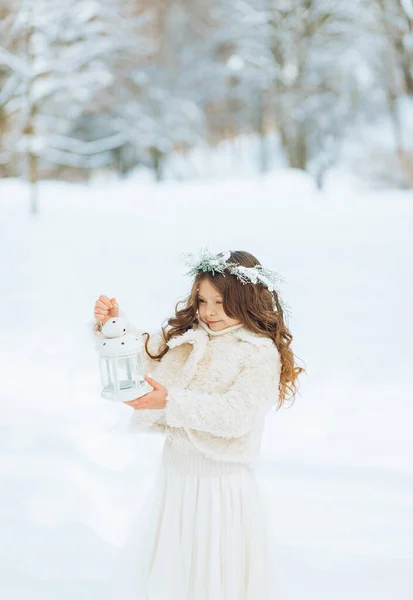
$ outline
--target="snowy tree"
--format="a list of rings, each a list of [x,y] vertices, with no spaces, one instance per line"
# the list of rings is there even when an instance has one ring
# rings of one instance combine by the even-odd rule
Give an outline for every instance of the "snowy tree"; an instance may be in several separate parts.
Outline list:
[[[17,110],[19,114],[19,126],[16,131],[22,132],[17,149],[27,156],[27,168],[28,178],[32,185],[32,213],[37,212],[36,187],[39,170],[39,160],[44,165],[65,165],[78,168],[102,165],[102,157],[128,139],[129,133],[126,129],[106,130],[102,135],[96,132],[90,140],[72,137],[73,124],[77,122],[93,104],[95,111],[100,109],[94,102],[97,96],[114,85],[114,73],[121,59],[130,51],[132,36],[122,35],[125,29],[129,29],[135,24],[122,15],[118,6],[108,0],[103,2],[70,0],[63,5],[59,0],[40,1],[35,4],[28,0],[20,0],[14,7],[12,24],[14,51],[2,50],[10,72],[9,81],[16,81],[13,92],[6,100],[6,111]]]
[[[10,168],[15,147],[23,129],[19,114],[21,107],[21,100],[15,98],[23,93],[22,82],[27,73],[27,65],[16,55],[19,43],[19,34],[15,26],[15,15],[13,9],[7,1],[1,0],[0,5],[0,119],[0,174]]]
[[[232,127],[232,136],[253,131],[260,137],[261,145],[258,166],[259,170],[267,171],[269,159],[266,143],[266,132],[271,116],[268,110],[272,83],[276,73],[271,50],[271,28],[268,18],[266,0],[246,0],[242,3],[231,0],[219,0],[216,5],[215,15],[219,24],[216,35],[219,42],[217,55],[221,57],[221,68],[223,75],[224,95],[227,99],[227,119]]]
[[[374,162],[376,168],[372,176],[389,184],[404,187],[413,185],[413,148],[411,142],[413,132],[410,126],[413,102],[413,4],[411,0],[371,0],[368,4],[370,19],[366,32],[369,40],[364,57],[374,75],[374,84],[370,94],[374,93],[380,98],[382,106],[380,117],[383,122],[390,118],[394,134],[394,144],[377,150]]]
[[[135,102],[127,101],[124,114],[130,114],[130,125],[133,129],[140,162],[152,167],[157,180],[162,180],[164,161],[175,151],[185,151],[203,136],[203,116],[201,108],[195,101],[196,77],[199,68],[192,56],[192,65],[186,62],[194,49],[191,31],[191,21],[194,17],[179,3],[156,3],[151,6],[151,55],[144,64],[133,63],[125,74],[127,85],[134,89]]]
[[[154,4],[155,20],[154,39],[157,47],[153,61],[143,70],[139,70],[139,79],[146,78],[147,85],[142,94],[150,127],[145,136],[154,137],[151,147],[160,160],[175,149],[184,150],[203,138],[211,144],[224,138],[234,138],[243,133],[255,131],[263,138],[260,166],[264,171],[268,159],[265,149],[265,117],[268,91],[273,77],[272,58],[268,42],[263,33],[268,26],[260,7],[256,7],[256,0],[249,0],[241,3],[234,0],[213,0],[209,5],[200,0],[191,1],[179,1]]]
[[[268,170],[271,158],[267,135],[270,130],[278,132],[289,166],[312,171],[321,187],[325,171],[338,159],[343,137],[356,115],[373,113],[371,107],[385,99],[395,115],[396,99],[412,90],[412,0],[356,0],[348,4],[330,0],[217,0],[73,0],[15,0],[0,0],[0,172],[17,175],[23,160],[33,189],[32,210],[36,212],[36,182],[39,177],[87,177],[98,168],[125,174],[140,164],[152,168],[157,180],[162,179],[165,164],[174,152],[184,153],[198,143],[212,144],[253,132],[260,139],[259,170]]]
[[[401,99],[406,95],[413,98],[413,0],[373,0],[373,8],[376,8],[377,30],[381,37],[381,43],[380,62],[377,66],[377,70],[385,90],[389,108],[393,121],[398,150],[403,156],[404,150],[404,139],[402,117],[400,113]]]
[[[360,23],[359,2],[349,5],[337,5],[327,0],[298,0],[293,4],[286,2],[269,3],[268,14],[272,28],[271,48],[277,73],[274,82],[274,108],[277,124],[290,166],[305,169],[316,163],[316,171],[334,161],[339,142],[354,111],[353,94],[357,84],[353,71],[355,56],[362,57],[358,52],[359,43],[362,39],[363,29]]]
[[[375,5],[378,12],[378,17],[379,29],[384,35],[388,43],[388,51],[390,50],[393,55],[394,66],[398,69],[400,77],[400,82],[403,92],[413,97],[413,0],[373,0],[373,4]]]

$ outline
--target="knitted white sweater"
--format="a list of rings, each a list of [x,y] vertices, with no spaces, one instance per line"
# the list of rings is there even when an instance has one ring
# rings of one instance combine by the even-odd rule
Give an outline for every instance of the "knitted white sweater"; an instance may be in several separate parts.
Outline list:
[[[194,328],[168,341],[169,350],[159,362],[146,357],[146,372],[168,389],[167,403],[165,409],[139,409],[132,412],[129,431],[158,432],[164,434],[186,453],[201,453],[217,460],[239,462],[253,466],[259,454],[266,413],[277,404],[278,399],[281,362],[278,350],[272,340],[262,335],[252,332],[242,325],[236,325],[217,332],[213,331],[201,320]],[[162,342],[162,336],[158,333],[151,336],[149,347],[150,353],[156,353]],[[130,330],[139,334],[133,325],[129,324]],[[101,335],[95,326],[94,331],[97,336]]]

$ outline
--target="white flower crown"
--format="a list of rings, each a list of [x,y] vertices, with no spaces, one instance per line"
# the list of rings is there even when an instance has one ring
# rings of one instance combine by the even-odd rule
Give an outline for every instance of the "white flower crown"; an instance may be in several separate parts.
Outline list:
[[[213,274],[218,273],[224,276],[226,271],[235,276],[241,283],[246,284],[250,283],[255,284],[261,284],[271,292],[276,291],[280,305],[285,313],[291,316],[291,309],[289,305],[283,301],[276,285],[279,281],[285,283],[284,277],[277,272],[265,268],[261,265],[257,265],[253,267],[245,267],[236,263],[227,262],[232,252],[227,251],[217,254],[213,254],[209,248],[202,248],[199,252],[199,257],[197,258],[192,254],[184,254],[185,263],[191,268],[186,274],[190,276],[194,277],[201,272],[210,272]]]

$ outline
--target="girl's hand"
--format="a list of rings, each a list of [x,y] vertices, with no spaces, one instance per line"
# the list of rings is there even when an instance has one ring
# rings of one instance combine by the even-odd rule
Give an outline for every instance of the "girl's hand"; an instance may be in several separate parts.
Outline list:
[[[104,324],[111,318],[119,316],[119,306],[115,298],[111,298],[111,299],[104,295],[100,295],[94,306],[94,318],[100,321]]]
[[[166,398],[168,393],[167,389],[161,384],[157,382],[150,377],[145,374],[145,379],[154,389],[153,391],[149,392],[141,397],[134,400],[128,401],[123,402],[131,406],[136,410],[143,409],[161,409],[165,408],[167,402]]]

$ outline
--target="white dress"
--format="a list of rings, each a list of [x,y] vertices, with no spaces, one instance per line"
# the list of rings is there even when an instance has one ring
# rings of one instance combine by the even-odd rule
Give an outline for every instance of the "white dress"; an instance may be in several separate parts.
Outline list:
[[[278,598],[270,573],[276,565],[269,565],[271,528],[253,468],[240,463],[218,461],[194,452],[186,452],[167,437],[163,449],[161,463],[149,493],[133,525],[127,542],[121,551],[112,578],[112,598],[118,600],[270,600]]]

